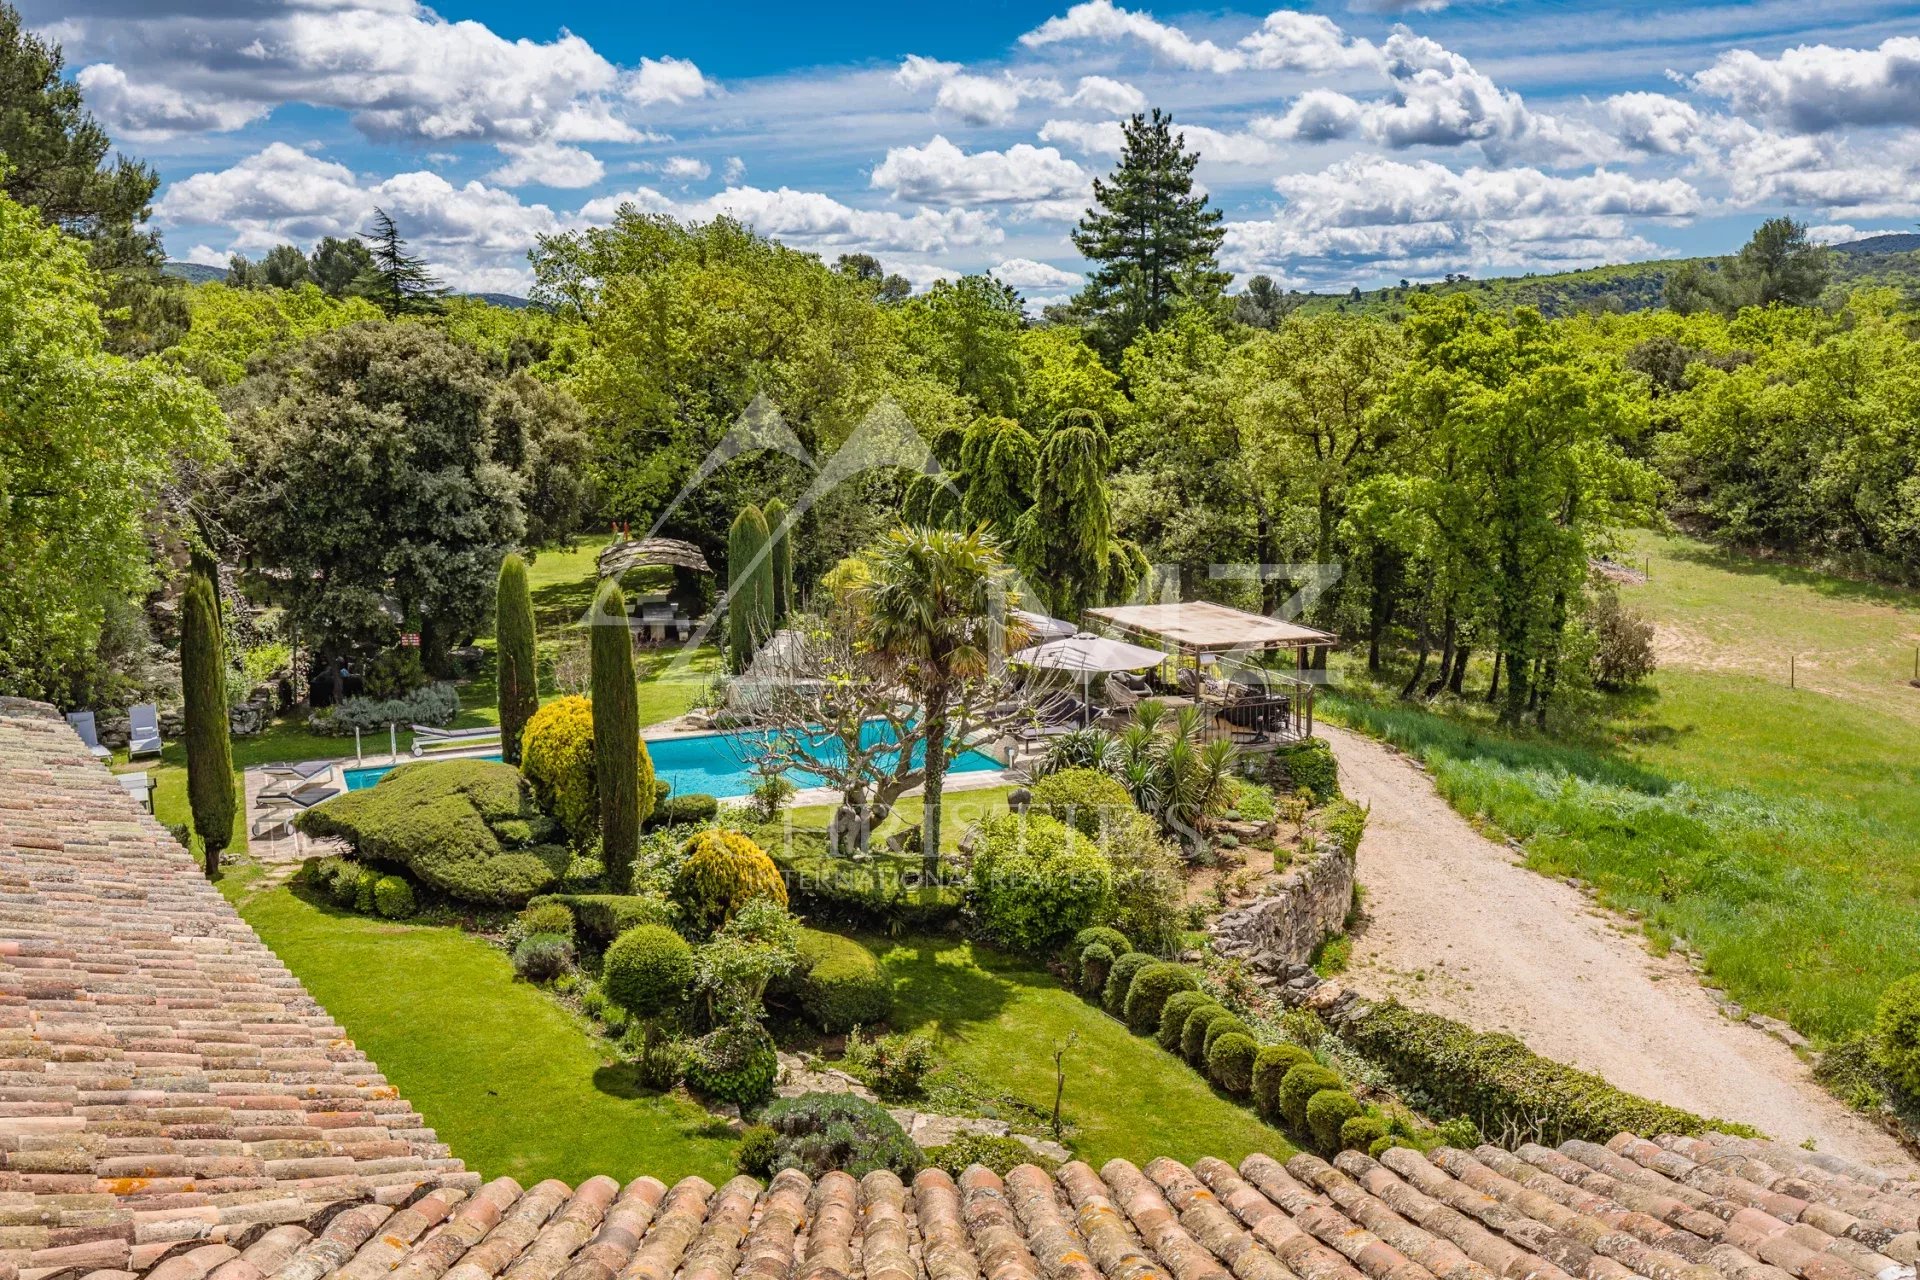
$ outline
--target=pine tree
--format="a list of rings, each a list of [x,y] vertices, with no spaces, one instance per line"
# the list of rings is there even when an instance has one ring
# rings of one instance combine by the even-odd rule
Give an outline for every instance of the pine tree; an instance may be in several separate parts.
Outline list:
[[[729,530],[728,561],[729,587],[727,599],[729,658],[735,672],[743,672],[772,631],[775,604],[772,558],[769,547],[770,535],[764,512],[751,503],[741,510]]]
[[[439,310],[439,301],[448,291],[427,267],[423,259],[409,252],[394,220],[382,208],[375,208],[373,228],[361,235],[372,257],[372,268],[361,278],[359,291],[376,303],[389,315],[430,313]]]
[[[791,530],[787,528],[788,508],[781,499],[775,498],[766,505],[764,512],[771,540],[770,557],[774,598],[773,615],[775,626],[783,624],[795,606],[793,595]]]
[[[523,728],[539,706],[535,624],[525,561],[517,554],[511,552],[502,561],[497,584],[496,603],[497,685],[503,761],[510,764],[519,764]]]
[[[1096,340],[1110,358],[1116,358],[1140,330],[1158,328],[1182,296],[1209,302],[1218,297],[1231,278],[1218,267],[1216,253],[1224,237],[1221,212],[1209,207],[1206,195],[1193,192],[1192,175],[1199,154],[1184,150],[1184,136],[1173,132],[1172,118],[1155,108],[1150,117],[1136,113],[1124,126],[1124,147],[1120,163],[1109,178],[1094,180],[1094,207],[1087,210],[1073,235],[1074,244],[1087,259],[1098,264],[1079,300],[1094,322]]]
[[[189,800],[194,829],[202,841],[206,874],[210,879],[218,875],[221,852],[230,841],[236,809],[226,685],[224,644],[218,600],[208,575],[195,571],[189,578],[182,606],[182,679]]]
[[[651,811],[653,796],[651,763],[646,762],[646,797],[640,794],[643,748],[640,744],[635,673],[627,607],[617,580],[609,579],[602,584],[593,609],[590,646],[591,699],[594,740],[594,771],[600,811],[601,857],[608,878],[618,892],[627,892],[644,813]]]

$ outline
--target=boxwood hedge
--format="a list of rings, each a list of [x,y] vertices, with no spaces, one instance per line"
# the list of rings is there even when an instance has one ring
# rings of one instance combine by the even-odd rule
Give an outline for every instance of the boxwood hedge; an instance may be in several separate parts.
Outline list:
[[[1344,1023],[1341,1034],[1349,1044],[1391,1072],[1405,1086],[1433,1100],[1435,1110],[1468,1116],[1484,1131],[1511,1134],[1515,1140],[1554,1145],[1572,1138],[1604,1142],[1620,1132],[1694,1134],[1710,1129],[1753,1136],[1751,1127],[1699,1115],[1621,1091],[1596,1075],[1541,1057],[1512,1035],[1479,1032],[1450,1019],[1388,1002]]]
[[[791,982],[801,1008],[809,1020],[829,1034],[843,1033],[857,1026],[871,1027],[886,1020],[892,1011],[892,987],[875,955],[855,940],[803,927],[800,932],[798,968]]]
[[[1146,1035],[1157,1031],[1162,1010],[1167,1000],[1178,992],[1196,990],[1199,984],[1191,969],[1178,963],[1160,962],[1147,965],[1136,974],[1128,991],[1123,1008],[1125,1022],[1135,1034]]]
[[[1163,1005],[1156,1035],[1161,1047],[1172,1053],[1180,1053],[1181,1038],[1187,1018],[1198,1008],[1218,1004],[1217,1000],[1207,992],[1196,990],[1176,991]]]
[[[1102,993],[1102,1006],[1109,1013],[1117,1017],[1121,1016],[1135,977],[1147,968],[1158,963],[1154,957],[1138,952],[1130,952],[1116,957],[1109,971]]]

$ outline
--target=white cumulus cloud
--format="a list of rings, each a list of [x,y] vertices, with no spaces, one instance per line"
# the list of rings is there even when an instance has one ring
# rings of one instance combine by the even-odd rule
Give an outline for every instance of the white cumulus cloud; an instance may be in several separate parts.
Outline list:
[[[1796,46],[1771,59],[1741,48],[1722,53],[1710,67],[1691,78],[1695,90],[1726,101],[1735,111],[1800,132],[1822,132],[1850,125],[1920,125],[1920,36],[1894,36],[1874,49],[1839,48],[1823,44]]]
[[[544,141],[527,144],[504,143],[499,147],[506,161],[487,175],[490,180],[509,187],[532,185],[560,188],[584,188],[599,182],[605,176],[605,166],[591,153],[581,148]]]
[[[1010,258],[991,268],[990,274],[1004,283],[1022,290],[1062,290],[1076,288],[1085,282],[1083,275],[1046,263],[1027,258]]]
[[[1017,144],[1004,151],[966,152],[939,134],[922,147],[892,147],[871,175],[871,185],[906,201],[947,205],[968,205],[1040,201],[1079,195],[1087,190],[1090,179],[1085,170],[1054,148]]]

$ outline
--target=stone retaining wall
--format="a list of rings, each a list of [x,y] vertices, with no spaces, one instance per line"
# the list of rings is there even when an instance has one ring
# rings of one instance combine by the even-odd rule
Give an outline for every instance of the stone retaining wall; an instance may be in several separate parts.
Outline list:
[[[1241,960],[1259,974],[1284,980],[1293,968],[1305,964],[1322,941],[1343,931],[1355,887],[1355,860],[1323,834],[1316,852],[1284,875],[1275,892],[1246,905],[1223,912],[1212,925],[1212,947],[1220,955]]]

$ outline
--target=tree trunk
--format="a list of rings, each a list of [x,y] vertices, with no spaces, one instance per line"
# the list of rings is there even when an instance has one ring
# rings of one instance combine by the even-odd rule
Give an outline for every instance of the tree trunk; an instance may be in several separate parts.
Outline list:
[[[1397,576],[1396,566],[1390,557],[1377,551],[1372,558],[1370,578],[1368,669],[1371,674],[1378,674],[1381,666],[1381,650],[1383,639],[1392,625],[1396,602],[1395,583]]]
[[[1532,688],[1532,662],[1520,652],[1509,650],[1506,655],[1507,680],[1508,685],[1499,718],[1501,724],[1511,726],[1518,726],[1530,703]]]
[[[1436,677],[1426,685],[1423,691],[1423,697],[1430,699],[1444,688],[1452,670],[1457,636],[1457,623],[1450,605],[1446,612],[1443,630],[1443,644]]]
[[[1426,614],[1423,610],[1418,630],[1418,654],[1415,667],[1399,695],[1402,700],[1411,699],[1424,675],[1430,652],[1430,631]]]
[[[942,794],[946,769],[947,697],[943,685],[932,691],[939,697],[929,696],[925,722],[926,749],[923,796],[922,850],[923,876],[930,884],[938,875],[942,813]]]
[[[1457,648],[1453,668],[1447,679],[1446,686],[1449,692],[1457,696],[1462,695],[1465,676],[1471,651],[1471,645],[1462,642]]]
[[[1494,658],[1489,687],[1485,700],[1489,704],[1497,704],[1504,657],[1502,653],[1496,649]]]

